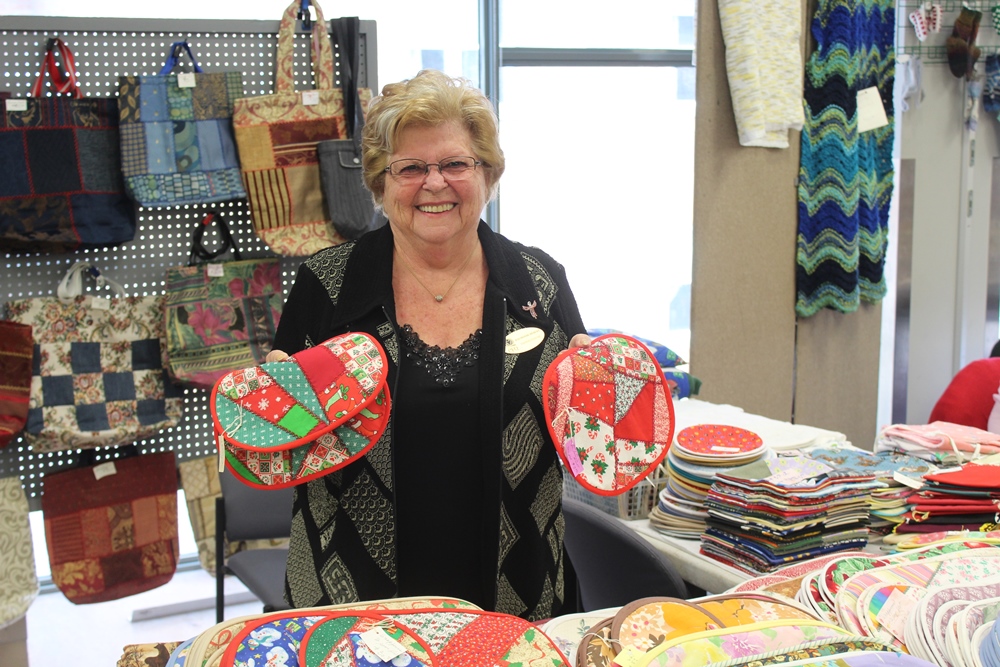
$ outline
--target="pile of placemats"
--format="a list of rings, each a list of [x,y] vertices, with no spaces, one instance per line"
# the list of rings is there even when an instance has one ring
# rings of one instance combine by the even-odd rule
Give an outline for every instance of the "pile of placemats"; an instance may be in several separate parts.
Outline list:
[[[748,430],[726,424],[699,424],[687,427],[679,432],[666,458],[667,484],[660,493],[658,505],[650,513],[650,525],[664,534],[686,539],[699,539],[707,526],[708,513],[703,503],[718,473],[751,462],[768,455],[768,450],[759,436]]]

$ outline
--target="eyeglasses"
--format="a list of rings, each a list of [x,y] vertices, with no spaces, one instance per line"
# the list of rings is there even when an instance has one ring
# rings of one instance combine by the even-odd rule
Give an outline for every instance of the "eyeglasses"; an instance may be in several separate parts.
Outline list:
[[[443,177],[451,181],[463,180],[470,177],[482,162],[470,156],[454,156],[445,158],[437,163],[428,163],[422,160],[411,158],[397,160],[389,164],[384,170],[397,180],[410,182],[424,179],[429,173],[431,167],[436,166]]]

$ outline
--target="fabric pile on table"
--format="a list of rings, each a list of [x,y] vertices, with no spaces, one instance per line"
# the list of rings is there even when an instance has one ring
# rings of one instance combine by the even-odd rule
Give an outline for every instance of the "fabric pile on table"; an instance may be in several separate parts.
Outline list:
[[[868,542],[869,509],[871,492],[886,486],[872,473],[836,470],[820,459],[812,459],[809,452],[795,452],[769,460],[762,460],[719,474],[709,490],[705,504],[709,514],[707,531],[702,536],[701,553],[752,574],[769,572],[789,563],[839,551],[863,548]]]

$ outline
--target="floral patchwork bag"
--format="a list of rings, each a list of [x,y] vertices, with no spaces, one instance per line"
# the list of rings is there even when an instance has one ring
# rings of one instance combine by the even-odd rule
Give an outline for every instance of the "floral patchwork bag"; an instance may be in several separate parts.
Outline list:
[[[54,295],[7,302],[8,319],[32,326],[34,337],[31,389],[24,437],[34,452],[44,452],[124,445],[152,436],[179,423],[183,410],[181,391],[167,378],[163,365],[163,295],[123,296],[124,288],[86,262],[77,262],[69,269]],[[82,275],[94,276],[99,287],[110,286],[119,296],[83,295]]]
[[[196,388],[211,389],[217,380],[228,372],[263,363],[271,347],[283,304],[280,261],[276,258],[242,259],[225,220],[219,213],[209,213],[194,229],[189,265],[167,269],[165,280],[164,326],[168,375],[177,383]],[[223,244],[217,249],[210,252],[203,243],[204,231],[215,221]],[[236,261],[214,261],[229,250]]]

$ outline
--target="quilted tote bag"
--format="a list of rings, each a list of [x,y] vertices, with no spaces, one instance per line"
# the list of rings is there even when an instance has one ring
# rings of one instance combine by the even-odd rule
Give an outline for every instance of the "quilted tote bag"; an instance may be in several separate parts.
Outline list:
[[[128,193],[135,201],[146,207],[206,203],[245,198],[242,182],[232,125],[233,104],[243,93],[242,72],[205,73],[198,64],[187,41],[173,43],[164,66],[157,75],[120,77],[118,102],[122,169]],[[187,53],[193,65],[194,73],[173,73],[183,53]]]
[[[0,478],[0,562],[3,566],[0,570],[0,629],[12,624],[24,616],[39,591],[29,523],[29,507],[20,479],[16,477]]]
[[[223,217],[215,212],[196,224],[189,265],[167,269],[165,279],[164,324],[168,373],[175,382],[195,388],[211,389],[219,378],[228,372],[263,363],[270,349],[283,305],[280,260],[276,258],[242,259]],[[214,220],[218,226],[223,245],[214,251],[207,250],[202,242],[204,230]],[[217,262],[213,260],[230,250],[237,261]]]
[[[121,458],[44,475],[42,505],[47,548],[53,582],[72,603],[81,604],[108,601],[143,592],[167,583],[173,576],[179,554],[177,524],[177,473],[174,453],[169,451]]]
[[[215,434],[219,449],[225,451],[225,463],[236,477],[246,484],[261,488],[280,488],[299,484],[330,473],[364,455],[384,432],[390,414],[390,398],[386,380],[385,355],[379,343],[365,333],[347,333],[297,353],[287,359],[227,374],[215,385],[210,399]]]
[[[131,443],[177,425],[182,415],[182,393],[166,376],[163,366],[163,295],[109,297],[82,295],[82,273],[95,276],[99,286],[108,285],[122,294],[124,290],[85,261],[71,266],[55,295],[7,302],[8,319],[33,326],[34,338],[32,378],[25,438],[35,452],[121,445]]]
[[[549,430],[562,462],[578,483],[591,492],[606,496],[623,494],[646,477],[665,459],[673,437],[675,423],[673,403],[668,386],[660,366],[646,346],[635,338],[622,334],[611,334],[595,338],[589,346],[564,351],[550,364],[543,379],[543,406]]]
[[[134,207],[125,194],[119,157],[119,136],[117,102],[114,98],[83,97],[76,78],[74,57],[68,47],[59,39],[49,39],[41,71],[28,98],[4,100],[5,112],[0,119],[0,251],[62,253],[79,249],[112,246],[133,240],[137,221]],[[70,97],[43,97],[45,72],[51,75],[54,90]],[[62,62],[62,70],[56,63],[57,52]]]
[[[308,256],[321,249],[341,243],[345,240],[332,226],[322,193],[317,147],[319,141],[348,138],[343,92],[333,86],[334,66],[331,42],[320,5],[315,2],[316,20],[312,29],[312,65],[316,89],[296,92],[293,75],[294,33],[300,2],[296,0],[286,8],[280,24],[277,51],[276,90],[274,94],[239,99],[235,101],[233,119],[242,173],[254,228],[257,234],[275,253],[291,256]]]
[[[31,381],[31,365],[33,345],[32,330],[30,326],[16,322],[0,321],[0,448],[8,445],[25,426],[28,410]]]

